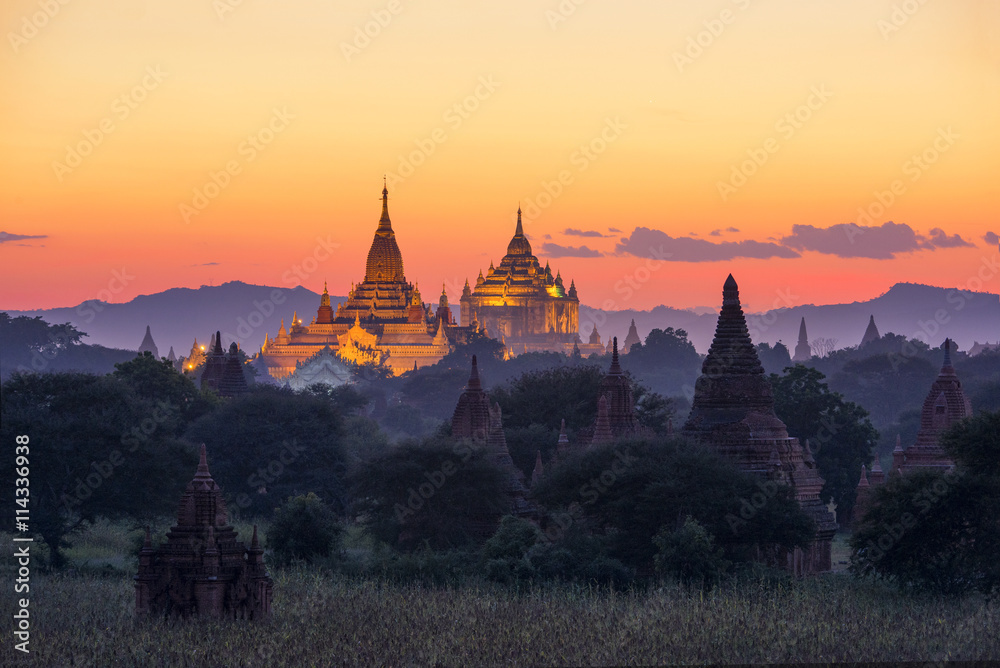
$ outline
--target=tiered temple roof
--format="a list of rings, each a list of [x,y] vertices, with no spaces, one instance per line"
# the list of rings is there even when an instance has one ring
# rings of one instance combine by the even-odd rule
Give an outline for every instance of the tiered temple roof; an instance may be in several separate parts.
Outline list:
[[[334,309],[325,283],[316,317],[306,326],[294,314],[290,330],[281,329],[261,350],[261,365],[271,377],[281,381],[296,371],[299,363],[304,362],[328,346],[345,361],[363,364],[385,362],[396,375],[412,370],[416,366],[428,366],[438,361],[477,329],[459,327],[450,312],[446,295],[442,294],[435,311],[422,301],[418,287],[406,281],[402,257],[388,212],[388,189],[384,186],[382,193],[382,213],[367,256],[364,280],[351,286],[346,299]]]
[[[965,395],[953,365],[951,357],[952,342],[947,338],[943,345],[944,352],[943,363],[938,376],[932,385],[922,407],[920,428],[915,443],[900,453],[894,453],[893,470],[898,469],[904,473],[920,469],[931,469],[944,470],[953,466],[954,462],[949,458],[940,444],[940,437],[950,427],[961,420],[972,415],[971,402]]]
[[[569,354],[578,335],[579,323],[579,300],[573,282],[567,292],[559,271],[554,277],[548,263],[543,268],[534,255],[529,241],[524,234],[520,208],[518,209],[515,233],[508,244],[507,251],[497,267],[491,263],[486,276],[481,271],[474,287],[464,290],[461,300],[461,321],[465,327],[477,322],[495,338],[501,339],[516,353],[539,350],[555,350]],[[584,355],[599,351],[596,345],[584,344],[579,347]]]
[[[630,380],[623,372],[620,363],[616,336],[613,340],[612,362],[601,383],[601,396],[606,400],[608,421],[612,434],[616,438],[638,435],[641,430],[635,414],[634,402]]]
[[[198,469],[182,496],[179,506],[177,524],[167,533],[167,541],[156,549],[152,546],[148,528],[144,546],[140,552],[138,574],[135,578],[136,612],[140,617],[155,614],[200,615],[211,617],[262,619],[270,615],[273,584],[263,563],[263,549],[259,546],[256,525],[249,549],[237,539],[236,531],[228,522],[227,512],[221,489],[212,478],[208,468],[205,446],[201,445]]]
[[[786,484],[794,490],[795,497],[817,526],[816,538],[808,550],[791,553],[785,566],[799,574],[828,571],[831,567],[831,541],[837,525],[833,516],[818,497],[824,482],[817,471],[815,463],[796,438],[789,437],[786,426],[775,414],[772,390],[757,356],[740,303],[738,286],[731,274],[723,287],[723,302],[714,339],[697,382],[691,411],[684,429],[688,435],[716,450],[731,460],[742,470]]]
[[[457,439],[468,439],[475,444],[486,446],[486,456],[505,476],[505,487],[511,503],[510,512],[515,515],[528,516],[536,511],[525,499],[527,492],[523,473],[514,464],[507,445],[502,426],[501,410],[498,404],[491,406],[488,396],[484,390],[479,376],[477,358],[473,355],[471,373],[466,388],[460,397],[452,418],[452,436]],[[484,529],[490,536],[493,530]],[[492,525],[492,519],[488,524]]]

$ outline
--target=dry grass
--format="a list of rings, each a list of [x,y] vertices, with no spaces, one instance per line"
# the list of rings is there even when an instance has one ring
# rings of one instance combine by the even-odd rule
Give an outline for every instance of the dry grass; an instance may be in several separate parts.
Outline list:
[[[971,598],[954,601],[905,599],[894,591],[837,575],[778,588],[758,587],[723,588],[704,596],[673,588],[627,594],[553,587],[520,594],[489,588],[436,589],[390,585],[325,576],[314,571],[294,570],[276,573],[273,620],[263,624],[197,620],[134,620],[132,580],[126,576],[36,576],[32,582],[32,651],[28,666],[136,666],[517,665],[609,665],[683,663],[941,660],[1000,659],[1000,615],[996,607]],[[20,663],[6,631],[0,643],[0,665]],[[13,596],[0,599],[0,618],[11,620]]]

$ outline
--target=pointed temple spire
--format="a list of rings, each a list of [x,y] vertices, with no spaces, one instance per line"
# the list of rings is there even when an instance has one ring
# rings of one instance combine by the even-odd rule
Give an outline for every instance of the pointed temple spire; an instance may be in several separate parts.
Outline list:
[[[623,353],[628,354],[633,346],[642,342],[638,334],[634,318],[631,321],[630,327],[623,343]]]
[[[824,483],[815,467],[808,464],[802,446],[797,439],[789,436],[786,426],[775,414],[773,393],[750,336],[740,302],[738,285],[730,273],[723,286],[723,301],[714,338],[696,384],[692,407],[683,431],[691,438],[711,448],[734,463],[740,470],[789,485],[794,491],[795,499],[817,525],[816,537],[809,547],[787,554],[784,566],[798,574],[825,572],[832,568],[832,539],[838,524],[819,496]]]
[[[388,206],[387,202],[388,196],[388,192],[384,176],[384,187],[382,193],[382,210],[379,225],[379,231],[387,231],[391,232],[391,222],[388,211]]]
[[[948,370],[954,371],[951,359],[951,341],[948,337],[943,344],[944,356],[941,373],[945,373]]]
[[[608,412],[608,403],[605,396],[601,395],[598,404],[598,413],[595,425],[593,438],[591,442],[593,446],[611,443],[614,439],[610,424]]]
[[[532,250],[530,244],[524,234],[523,230],[520,206],[518,209],[515,233],[510,242],[507,249],[507,256],[528,256],[532,255]],[[493,269],[492,261],[491,263],[491,269]]]
[[[150,326],[148,324],[137,354],[141,355],[149,351],[153,357],[157,359],[159,358],[158,350],[152,338]]]
[[[805,320],[803,316],[800,323],[798,339],[792,359],[793,362],[805,362],[810,360],[812,356],[811,346],[808,341]]]
[[[536,458],[531,478],[531,486],[532,488],[536,487],[538,483],[541,479],[544,473],[544,467],[541,456],[541,451],[540,449],[536,451]]]
[[[875,323],[873,313],[870,317],[870,320],[863,337],[860,345],[864,346],[881,338],[879,331]]]
[[[477,356],[473,354],[472,359],[472,364],[470,377],[466,388],[476,390],[481,389],[481,382],[478,369]]]
[[[620,375],[622,372],[619,359],[618,342],[617,337],[613,337],[612,360],[608,373],[615,375]]]

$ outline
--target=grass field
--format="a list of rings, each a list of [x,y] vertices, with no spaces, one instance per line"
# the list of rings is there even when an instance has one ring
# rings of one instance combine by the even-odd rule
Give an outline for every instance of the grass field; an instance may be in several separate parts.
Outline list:
[[[483,584],[450,589],[388,584],[303,569],[275,571],[273,619],[266,623],[164,619],[136,622],[130,570],[115,570],[108,561],[128,532],[107,526],[104,536],[78,541],[74,558],[94,564],[71,575],[34,574],[31,583],[32,653],[26,657],[13,650],[9,631],[0,635],[0,665],[76,666],[547,665],[614,665],[675,663],[982,660],[1000,658],[1000,610],[976,598],[949,600],[903,596],[892,589],[839,574],[783,585],[746,584],[719,588],[706,595],[674,587],[624,593],[565,586],[540,588],[519,593]],[[10,621],[14,606],[13,593],[0,597],[0,617]]]

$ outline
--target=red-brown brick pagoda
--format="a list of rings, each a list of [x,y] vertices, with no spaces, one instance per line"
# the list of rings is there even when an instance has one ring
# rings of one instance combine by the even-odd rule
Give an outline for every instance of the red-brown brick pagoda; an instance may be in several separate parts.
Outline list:
[[[947,338],[943,344],[944,356],[942,367],[937,378],[932,385],[923,404],[920,427],[915,443],[901,452],[894,452],[892,471],[904,473],[920,469],[930,469],[945,470],[954,466],[953,460],[949,458],[940,444],[940,437],[950,427],[961,420],[972,415],[971,403],[965,395],[951,360],[951,341]]]
[[[781,565],[799,575],[825,572],[831,569],[832,538],[837,526],[834,516],[818,497],[824,482],[818,472],[814,461],[795,438],[789,437],[786,426],[775,414],[773,394],[749,334],[740,302],[737,283],[730,274],[724,285],[723,302],[714,339],[696,384],[692,408],[684,430],[687,435],[714,449],[735,463],[741,470],[788,485],[802,508],[816,522],[816,537],[807,550],[795,549]]]
[[[468,439],[476,446],[485,446],[487,458],[505,475],[505,490],[510,500],[509,514],[526,517],[536,515],[536,508],[526,500],[527,492],[524,473],[515,466],[511,457],[502,427],[501,410],[498,404],[491,405],[479,377],[477,359],[475,354],[472,358],[472,369],[468,383],[456,406],[452,421],[452,436],[457,439]],[[496,529],[495,523],[491,520],[484,523],[483,531],[488,531],[487,535],[493,535],[487,524]]]
[[[138,574],[135,578],[136,612],[140,617],[158,614],[194,615],[251,619],[263,619],[270,615],[273,585],[263,562],[263,549],[259,547],[256,525],[250,547],[246,549],[229,523],[221,489],[212,478],[208,468],[205,448],[202,444],[198,469],[192,481],[188,485],[180,501],[177,524],[168,532],[167,542],[156,548],[152,548],[148,528],[144,546],[140,552]]]

